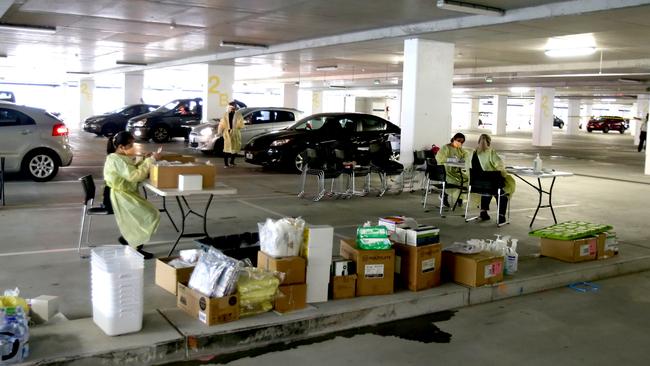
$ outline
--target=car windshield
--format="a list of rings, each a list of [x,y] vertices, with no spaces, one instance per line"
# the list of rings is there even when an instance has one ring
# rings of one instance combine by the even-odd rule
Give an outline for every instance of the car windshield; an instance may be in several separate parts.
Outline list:
[[[326,120],[329,116],[316,116],[312,117],[307,117],[299,121],[293,125],[287,128],[290,130],[318,130],[324,125]]]
[[[164,112],[162,113],[172,110],[173,110],[181,103],[178,101],[173,101],[159,107],[156,111],[160,112]]]
[[[126,106],[123,106],[114,110],[104,113],[106,114],[115,114],[123,112],[128,106],[129,105],[124,105]]]

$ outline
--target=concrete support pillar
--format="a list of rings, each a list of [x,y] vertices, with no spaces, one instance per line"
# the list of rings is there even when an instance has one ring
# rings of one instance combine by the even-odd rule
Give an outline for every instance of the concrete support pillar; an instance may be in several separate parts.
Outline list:
[[[434,144],[441,146],[449,141],[451,134],[451,102],[453,79],[454,44],[418,39],[407,39],[404,43],[401,132],[401,142],[400,161],[407,166],[411,165],[413,158],[413,151]]]
[[[580,121],[580,101],[575,99],[568,99],[568,117],[566,123],[566,135],[575,135],[578,133]]]
[[[323,92],[321,91],[316,91],[312,92],[312,109],[311,113],[314,114],[323,112]]]
[[[144,73],[141,71],[137,72],[124,73],[124,105],[143,103],[142,95],[143,96],[144,77]]]
[[[283,84],[283,107],[292,108],[296,108],[297,110],[298,104],[298,93],[299,87],[292,83],[288,84]]]
[[[493,102],[495,107],[496,117],[496,124],[495,135],[506,135],[507,113],[507,95],[494,95]]]
[[[480,118],[479,113],[480,113],[479,108],[480,103],[479,102],[479,97],[472,97],[471,99],[470,116],[470,129],[478,129],[479,125],[478,123]]]
[[[94,79],[90,78],[82,78],[79,82],[79,125],[83,124],[84,120],[90,116],[94,115],[93,100],[95,85]]]
[[[202,93],[203,103],[202,112],[203,110],[202,122],[206,122],[215,119],[220,119],[227,109],[228,103],[233,100],[234,66],[210,64],[205,64],[204,67],[203,95]]]
[[[590,101],[590,103],[585,104],[585,107],[584,116],[582,120],[582,125],[584,130],[586,130],[586,126],[589,120],[591,119],[592,115],[592,109],[593,105]]]
[[[356,97],[347,95],[344,98],[344,111],[347,112],[355,112],[356,110]]]
[[[537,87],[535,90],[535,100],[533,120],[533,127],[532,146],[552,146],[553,111],[554,103],[554,94],[555,92],[553,88],[547,88]]]

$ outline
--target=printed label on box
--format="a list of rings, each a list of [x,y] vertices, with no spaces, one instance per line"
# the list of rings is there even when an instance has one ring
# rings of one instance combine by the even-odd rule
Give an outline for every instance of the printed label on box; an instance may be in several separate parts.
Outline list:
[[[595,243],[588,243],[590,244],[585,244],[580,246],[579,250],[580,256],[587,256],[594,255],[596,252],[597,248]]]
[[[490,278],[499,275],[502,271],[502,263],[500,262],[495,262],[485,266],[484,274],[484,278]]]
[[[435,271],[435,258],[430,258],[432,259],[423,260],[422,263],[422,273],[431,272]]]
[[[605,250],[608,251],[615,251],[618,243],[616,237],[608,237],[605,242]]]
[[[367,264],[366,266],[365,264],[364,274],[365,278],[383,278],[384,276],[384,264]]]
[[[401,258],[400,256],[396,256],[395,267],[395,273],[397,274],[401,274]]]
[[[201,311],[198,312],[198,317],[199,321],[203,322],[203,323],[207,324],[207,317],[205,312]]]

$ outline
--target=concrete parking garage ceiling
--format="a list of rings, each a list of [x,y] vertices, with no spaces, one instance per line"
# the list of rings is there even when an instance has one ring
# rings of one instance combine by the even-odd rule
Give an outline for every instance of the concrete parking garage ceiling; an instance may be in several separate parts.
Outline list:
[[[41,34],[18,30],[0,30],[0,54],[8,57],[0,59],[0,76],[6,78],[19,74],[48,78],[68,72],[79,72],[95,75],[204,62],[238,65],[237,80],[250,82],[276,80],[287,82],[300,81],[302,86],[315,88],[336,84],[352,87],[395,87],[401,80],[403,39],[416,37],[455,43],[455,86],[486,93],[506,92],[510,86],[556,86],[559,95],[575,96],[592,95],[633,95],[645,92],[650,81],[650,1],[620,0],[545,1],[523,0],[471,1],[479,4],[505,9],[505,16],[471,15],[437,8],[435,0],[215,0],[56,0],[0,0],[1,23],[55,28],[55,34]],[[597,41],[598,52],[590,56],[570,59],[551,59],[543,54],[547,38],[590,32]],[[220,46],[221,40],[268,45],[267,49],[236,49]],[[316,66],[337,65],[334,71],[317,71]],[[117,61],[144,64],[139,66],[118,66]],[[488,76],[494,80],[490,85],[484,81]]]

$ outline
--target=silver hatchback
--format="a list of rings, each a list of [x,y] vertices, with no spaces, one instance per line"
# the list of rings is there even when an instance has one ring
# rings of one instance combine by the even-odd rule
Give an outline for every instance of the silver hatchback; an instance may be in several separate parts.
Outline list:
[[[271,131],[283,129],[292,125],[295,121],[299,119],[301,112],[295,108],[272,107],[246,107],[238,110],[244,118],[245,126],[241,131],[242,137],[242,147],[246,145],[253,137]],[[223,139],[217,134],[218,120],[214,120],[209,122],[201,124],[192,128],[189,137],[189,141],[190,147],[208,154],[218,154],[222,152],[223,148]]]
[[[73,156],[72,150],[69,144],[67,127],[60,119],[42,109],[18,105],[7,102],[0,102],[0,157],[5,157],[5,172],[21,172],[33,180],[41,182],[48,181],[55,177],[60,166],[70,166]]]

